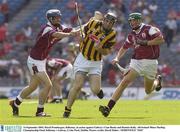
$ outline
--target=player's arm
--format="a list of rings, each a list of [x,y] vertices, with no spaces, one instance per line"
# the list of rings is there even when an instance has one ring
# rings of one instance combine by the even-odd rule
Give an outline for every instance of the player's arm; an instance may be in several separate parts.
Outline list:
[[[137,45],[145,46],[158,45],[163,44],[165,42],[163,37],[159,29],[155,27],[151,27],[149,31],[149,35],[153,38],[155,39],[149,40],[145,40],[137,39],[136,42]]]
[[[105,43],[107,44],[104,46],[99,42],[96,42],[94,46],[94,47],[99,53],[103,55],[107,55],[111,53],[113,48],[114,43],[115,45],[115,40],[114,42]]]
[[[123,45],[119,50],[117,55],[116,55],[115,59],[118,61],[122,58],[127,51],[127,49],[123,48]]]
[[[83,24],[82,27],[83,37],[84,35],[84,33],[85,35],[88,30],[93,21],[91,18],[87,23]],[[81,31],[80,26],[76,27],[75,26],[74,30],[76,33],[80,35]]]
[[[107,55],[111,53],[114,45],[115,45],[116,41],[116,34],[118,34],[114,31],[115,32],[112,32],[111,36],[110,41],[108,41],[104,44],[102,44],[103,40],[100,41],[100,39],[96,40],[94,41],[96,41],[95,44],[94,48],[103,55]]]
[[[117,55],[116,56],[112,61],[112,64],[118,63],[119,61],[124,55],[127,51],[127,49],[123,48],[123,45],[119,50]]]
[[[149,40],[145,40],[137,39],[136,42],[137,45],[146,46],[159,45],[164,43],[165,42],[163,37],[164,36],[160,35],[158,36],[153,39],[148,41]]]
[[[129,48],[133,46],[133,36],[132,35],[128,35],[128,38],[127,36],[126,40],[121,48],[119,49],[118,53],[114,59],[112,60],[112,64],[118,63],[120,59],[124,56],[128,49]]]
[[[77,30],[75,30],[68,33],[62,32],[54,32],[52,35],[53,38],[61,39],[65,37],[74,36],[79,35],[79,31]]]
[[[52,37],[53,38],[61,39],[65,37],[79,35],[79,32],[75,30],[72,30],[69,32],[56,31],[53,29],[51,28],[53,27],[46,27],[43,32],[42,35],[43,36],[47,36],[48,35]]]
[[[163,36],[161,35],[157,36],[159,37],[154,38],[154,39],[147,42],[147,45],[159,45],[164,43],[165,42]]]

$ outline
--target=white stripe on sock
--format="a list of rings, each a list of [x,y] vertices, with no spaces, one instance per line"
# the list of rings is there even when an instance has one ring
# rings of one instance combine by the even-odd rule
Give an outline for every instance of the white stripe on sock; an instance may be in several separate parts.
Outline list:
[[[23,102],[23,100],[20,96],[19,94],[17,97],[20,102]]]
[[[16,104],[14,100],[14,104],[17,108],[18,107],[20,106]]]
[[[44,108],[44,105],[38,104],[38,108]]]

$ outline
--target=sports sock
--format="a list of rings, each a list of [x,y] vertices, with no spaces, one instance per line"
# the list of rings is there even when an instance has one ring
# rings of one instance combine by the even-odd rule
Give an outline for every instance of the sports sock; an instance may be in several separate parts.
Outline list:
[[[22,102],[22,98],[18,95],[15,100],[14,103],[14,104],[17,108]]]
[[[65,106],[65,112],[71,112],[71,109],[67,108],[67,106]]]
[[[102,88],[99,93],[97,95],[101,100],[104,96],[104,92],[103,94]]]
[[[39,108],[38,106],[37,111],[37,113],[40,113],[44,111],[44,106],[43,108]]]
[[[108,105],[107,106],[109,107],[110,111],[114,106],[116,102],[111,99],[108,103]]]

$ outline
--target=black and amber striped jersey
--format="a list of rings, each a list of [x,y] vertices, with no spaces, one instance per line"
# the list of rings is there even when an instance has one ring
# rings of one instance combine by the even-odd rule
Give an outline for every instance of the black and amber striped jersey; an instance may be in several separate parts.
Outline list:
[[[92,20],[88,22],[88,23],[84,28],[84,32],[85,36],[83,40],[80,45],[80,51],[87,60],[98,61],[100,61],[102,58],[102,54],[97,51],[94,47],[95,43],[94,39],[95,39],[103,46],[101,47],[107,49],[105,48],[111,49],[114,45],[116,41],[116,31],[113,29],[107,33],[103,32],[102,27],[102,22],[100,21]]]

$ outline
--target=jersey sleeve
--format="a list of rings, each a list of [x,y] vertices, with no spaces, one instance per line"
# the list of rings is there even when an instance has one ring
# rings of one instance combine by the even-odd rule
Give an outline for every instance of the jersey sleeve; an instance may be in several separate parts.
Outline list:
[[[45,34],[53,35],[52,34],[57,31],[53,30],[53,28],[48,26],[48,27],[45,28],[42,34],[43,37]]]
[[[151,38],[155,38],[161,35],[162,35],[162,34],[158,28],[152,26],[149,30],[149,36],[150,34]]]
[[[90,20],[84,27],[84,30],[85,34],[86,34],[88,30],[95,21],[94,20]]]

